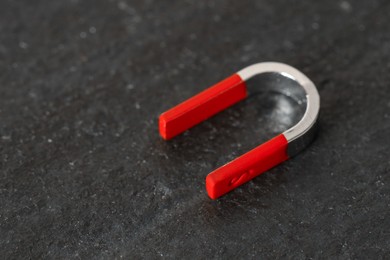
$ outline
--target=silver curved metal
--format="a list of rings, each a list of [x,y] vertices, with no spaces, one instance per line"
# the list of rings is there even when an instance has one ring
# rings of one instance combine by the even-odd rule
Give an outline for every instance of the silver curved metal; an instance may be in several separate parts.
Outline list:
[[[277,73],[296,82],[303,90],[301,93],[295,94],[299,101],[302,97],[305,104],[306,102],[306,110],[301,120],[294,126],[282,133],[289,143],[288,148],[288,153],[290,157],[294,156],[306,147],[313,139],[315,135],[317,127],[317,122],[320,106],[320,98],[317,90],[313,82],[300,71],[286,64],[274,62],[264,62],[249,66],[236,73],[245,81],[246,81],[255,76],[266,73]],[[287,95],[294,95],[287,89],[285,89],[281,92]],[[283,83],[282,86],[277,86],[283,88]]]

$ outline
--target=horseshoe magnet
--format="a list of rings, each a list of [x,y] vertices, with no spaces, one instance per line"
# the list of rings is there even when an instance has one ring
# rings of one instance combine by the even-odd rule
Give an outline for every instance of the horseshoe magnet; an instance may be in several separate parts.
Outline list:
[[[296,125],[239,157],[208,174],[206,178],[206,189],[210,198],[215,199],[234,189],[273,167],[292,157],[308,146],[313,139],[315,134],[320,105],[320,98],[317,90],[313,82],[297,69],[285,64],[273,62],[265,62],[252,65],[243,69],[222,81],[185,101],[160,115],[159,120],[159,130],[162,137],[166,140],[170,139],[247,97],[248,93],[247,86],[260,75],[267,74],[276,79],[271,87],[275,90],[296,100],[298,104],[306,107],[303,117]],[[298,87],[293,87],[294,83]]]

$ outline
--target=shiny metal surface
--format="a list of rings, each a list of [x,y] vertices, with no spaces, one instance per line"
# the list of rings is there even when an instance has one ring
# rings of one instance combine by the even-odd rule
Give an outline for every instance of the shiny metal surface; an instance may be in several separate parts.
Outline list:
[[[306,106],[305,112],[301,120],[294,126],[283,132],[283,133],[289,144],[288,149],[288,153],[290,157],[294,156],[306,147],[313,139],[315,135],[317,127],[317,122],[320,106],[320,98],[317,90],[313,82],[300,71],[286,64],[274,62],[265,62],[252,65],[241,70],[237,74],[245,81],[254,80],[256,75],[268,74],[272,74],[279,78],[285,78],[286,81],[283,80],[271,86],[276,90],[296,100],[300,106]],[[290,83],[294,81],[299,88]]]

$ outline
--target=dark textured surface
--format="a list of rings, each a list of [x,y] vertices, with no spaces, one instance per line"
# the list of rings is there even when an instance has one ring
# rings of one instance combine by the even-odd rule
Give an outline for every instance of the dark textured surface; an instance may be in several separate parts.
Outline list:
[[[172,1],[62,0],[50,1],[26,0],[22,1],[0,0],[0,251],[3,258],[116,258],[132,256],[150,258],[168,257],[189,258],[261,257],[266,258],[390,258],[390,27],[389,22],[390,4],[388,0],[354,1]],[[164,142],[157,134],[157,116],[163,111],[249,64],[269,60],[284,62],[299,68],[317,84],[322,100],[319,136],[310,147],[293,159],[259,177],[217,201],[210,200],[205,193],[204,180],[207,173],[290,126],[297,117],[296,105],[281,95],[258,95],[232,108],[169,142]]]

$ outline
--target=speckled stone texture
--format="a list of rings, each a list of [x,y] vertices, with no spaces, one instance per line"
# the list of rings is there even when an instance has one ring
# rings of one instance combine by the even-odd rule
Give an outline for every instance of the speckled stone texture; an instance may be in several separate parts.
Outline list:
[[[0,252],[3,259],[143,258],[216,259],[254,258],[259,259],[294,258],[389,259],[390,252],[390,2],[386,0],[335,1],[273,0],[248,1],[68,0],[0,0]],[[299,119],[299,109],[290,99],[277,94],[258,94],[211,119],[169,142],[164,141],[158,136],[157,119],[161,112],[250,64],[270,60],[283,62],[299,68],[314,81],[322,98],[319,134],[313,144],[300,154],[214,202],[207,197],[203,180],[209,172],[289,127]]]

